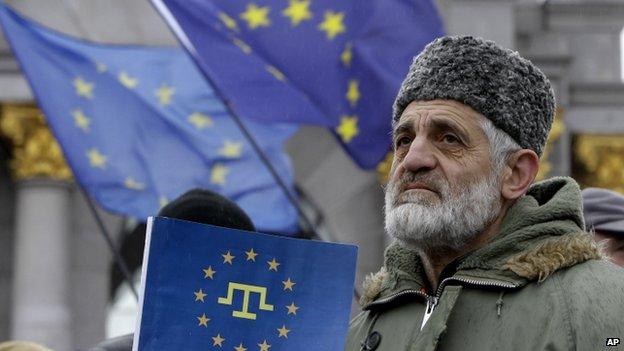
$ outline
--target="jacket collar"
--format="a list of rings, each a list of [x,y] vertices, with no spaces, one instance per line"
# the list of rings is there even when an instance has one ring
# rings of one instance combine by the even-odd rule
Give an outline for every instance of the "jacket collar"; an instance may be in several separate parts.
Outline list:
[[[601,258],[599,247],[594,242],[591,236],[583,230],[584,226],[581,204],[580,189],[573,179],[565,177],[557,177],[533,185],[524,197],[520,199],[510,208],[503,221],[499,232],[484,246],[460,258],[453,278],[494,281],[516,287],[520,287],[532,281],[542,281],[556,271],[588,260]],[[417,253],[394,242],[385,252],[385,263],[381,270],[365,279],[361,304],[365,306],[373,302],[403,291],[411,290],[422,291],[424,287],[424,269]]]

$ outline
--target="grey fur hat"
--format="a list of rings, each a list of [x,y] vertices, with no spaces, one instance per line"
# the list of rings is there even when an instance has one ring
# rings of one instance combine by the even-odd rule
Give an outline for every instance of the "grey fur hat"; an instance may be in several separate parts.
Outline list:
[[[505,132],[523,148],[530,149],[541,155],[554,118],[555,103],[553,90],[548,79],[532,62],[519,56],[517,52],[500,47],[494,42],[469,36],[449,36],[435,39],[413,60],[406,78],[403,82],[393,107],[393,124],[397,122],[403,111],[412,101],[419,100],[451,99],[464,103],[491,120],[496,127]]]

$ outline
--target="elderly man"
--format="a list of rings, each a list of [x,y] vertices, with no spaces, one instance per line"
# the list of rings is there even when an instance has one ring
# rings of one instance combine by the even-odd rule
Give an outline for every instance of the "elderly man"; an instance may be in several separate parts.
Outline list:
[[[493,42],[471,37],[446,37],[432,41],[414,61],[395,101],[393,121],[394,158],[386,194],[385,212],[386,230],[396,241],[386,250],[384,267],[366,281],[362,313],[351,322],[346,350],[594,350],[604,348],[609,338],[624,337],[624,271],[602,259],[598,247],[584,230],[580,188],[571,178],[556,178],[532,185],[538,170],[539,161],[553,118],[555,101],[549,81],[537,67],[514,52],[500,47]]]
[[[587,188],[581,192],[583,200],[583,209],[587,229],[594,232],[594,237],[597,242],[602,242],[604,254],[611,259],[611,261],[619,266],[624,267],[624,196],[616,192],[610,190],[598,188]]]

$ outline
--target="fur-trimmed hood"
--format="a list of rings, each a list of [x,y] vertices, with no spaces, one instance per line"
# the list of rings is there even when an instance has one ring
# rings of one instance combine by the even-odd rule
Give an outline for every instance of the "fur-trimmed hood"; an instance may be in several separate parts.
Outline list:
[[[524,197],[518,200],[509,210],[501,225],[499,232],[484,246],[460,258],[457,264],[456,275],[495,280],[511,283],[518,287],[533,281],[543,281],[556,271],[592,259],[598,259],[602,257],[598,246],[593,240],[592,236],[584,230],[580,190],[576,182],[570,178],[556,177],[533,185]],[[383,297],[407,289],[416,290],[424,288],[424,270],[418,254],[394,242],[386,251],[384,268],[368,277],[364,284],[364,291],[361,302],[364,306]]]

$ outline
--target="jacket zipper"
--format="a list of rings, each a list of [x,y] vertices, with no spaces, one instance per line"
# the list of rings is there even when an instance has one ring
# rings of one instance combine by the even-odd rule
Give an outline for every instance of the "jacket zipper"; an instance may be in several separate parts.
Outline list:
[[[450,277],[443,280],[436,291],[436,295],[429,295],[421,291],[410,289],[399,292],[367,305],[367,307],[385,304],[393,301],[396,299],[405,295],[417,295],[427,300],[427,312],[431,306],[431,313],[437,305],[439,298],[446,283],[450,281],[455,281],[474,286],[482,286],[508,288],[515,288],[519,286],[516,284],[490,280],[486,281],[454,277]]]

